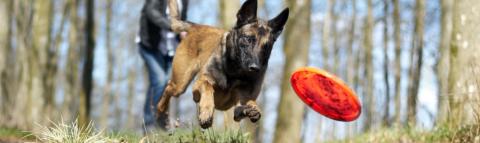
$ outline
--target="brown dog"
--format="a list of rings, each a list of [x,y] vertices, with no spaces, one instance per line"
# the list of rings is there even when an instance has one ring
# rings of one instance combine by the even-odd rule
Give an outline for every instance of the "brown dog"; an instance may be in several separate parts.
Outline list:
[[[181,21],[178,18],[177,5],[175,0],[170,0],[169,5],[172,26],[172,30],[178,33],[184,31],[189,34],[182,40],[177,49],[173,62],[172,76],[167,85],[159,103],[157,106],[158,112],[157,116],[161,119],[168,117],[167,112],[169,101],[172,96],[177,97],[182,94],[195,76],[198,77],[193,87],[193,100],[198,104],[198,119],[202,128],[207,128],[211,126],[215,109],[222,110],[226,110],[237,105],[234,112],[234,120],[239,121],[243,118],[247,117],[253,122],[259,121],[261,113],[256,103],[256,99],[260,91],[273,44],[281,33],[288,18],[289,12],[288,8],[282,11],[278,16],[273,19],[268,21],[257,19],[257,0],[247,0],[242,6],[237,14],[237,23],[229,32],[218,28]]]

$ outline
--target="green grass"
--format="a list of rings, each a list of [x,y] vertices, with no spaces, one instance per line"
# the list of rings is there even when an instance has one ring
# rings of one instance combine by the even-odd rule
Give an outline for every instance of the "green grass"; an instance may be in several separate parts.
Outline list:
[[[86,128],[80,128],[76,121],[69,123],[62,122],[60,123],[52,123],[51,126],[40,126],[41,130],[35,133],[25,132],[16,129],[0,128],[0,141],[12,141],[21,142],[25,140],[34,141],[53,143],[92,143],[90,142],[99,143],[168,143],[172,142],[177,143],[187,142],[204,143],[244,143],[249,141],[250,135],[239,130],[217,130],[211,129],[205,130],[198,128],[190,127],[182,128],[178,128],[172,131],[166,132],[160,131],[156,131],[149,133],[145,136],[134,132],[117,132],[107,133],[102,130],[97,130],[92,122]]]
[[[6,128],[0,127],[0,139],[10,138],[17,139],[31,140],[35,140],[35,136],[30,132],[18,130],[19,129],[10,128]]]
[[[351,143],[362,142],[389,143],[398,143],[402,142],[411,143],[448,143],[452,142],[457,143],[461,143],[480,142],[480,125],[470,125],[457,128],[450,128],[446,126],[437,127],[430,131],[416,129],[410,128],[386,128],[375,130],[374,131],[355,136],[351,138],[342,140],[328,141],[334,143],[353,142]]]
[[[164,142],[168,143],[173,142],[184,142],[207,143],[245,143],[249,141],[250,135],[239,130],[214,130],[212,129],[204,130],[197,128],[185,128],[181,129],[176,129],[170,132],[164,132],[152,133],[146,137],[142,138],[144,143],[153,142]]]

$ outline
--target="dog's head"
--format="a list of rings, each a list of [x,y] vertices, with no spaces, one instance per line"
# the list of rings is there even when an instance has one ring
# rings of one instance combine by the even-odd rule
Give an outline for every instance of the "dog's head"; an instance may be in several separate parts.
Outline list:
[[[227,47],[226,54],[227,58],[231,63],[235,63],[238,71],[239,72],[257,73],[266,69],[272,48],[274,43],[281,33],[287,21],[289,13],[289,9],[287,8],[282,11],[279,15],[272,19],[267,21],[268,20],[257,19],[257,0],[247,0],[241,7],[237,14],[237,22],[234,28],[232,29],[227,37],[226,43]]]

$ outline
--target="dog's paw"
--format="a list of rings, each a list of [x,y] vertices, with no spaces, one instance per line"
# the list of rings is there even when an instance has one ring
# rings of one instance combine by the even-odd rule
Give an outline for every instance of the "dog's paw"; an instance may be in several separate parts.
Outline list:
[[[250,118],[250,121],[253,122],[257,122],[261,117],[261,113],[259,109],[255,106],[243,105],[244,106],[239,106],[235,108],[234,113],[234,120],[238,122],[242,119],[246,117]]]
[[[213,110],[202,110],[204,111],[200,111],[198,118],[199,120],[200,126],[204,129],[211,127],[213,123]]]
[[[157,125],[163,130],[167,130],[169,125],[169,116],[167,112],[158,112],[156,116]]]
[[[201,128],[204,129],[206,129],[212,126],[213,122],[213,118],[211,117],[208,118],[204,120],[199,120]]]
[[[250,121],[254,123],[258,121],[259,119],[260,121],[261,115],[261,114],[259,110],[250,110],[247,114],[250,119]]]
[[[239,106],[235,108],[234,111],[234,121],[238,122],[240,121],[245,117],[246,117],[244,113],[244,111],[246,108],[246,106]]]

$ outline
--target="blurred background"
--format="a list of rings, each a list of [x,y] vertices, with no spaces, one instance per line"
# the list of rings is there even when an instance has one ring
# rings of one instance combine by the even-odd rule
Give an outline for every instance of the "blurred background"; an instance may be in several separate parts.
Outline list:
[[[258,16],[265,19],[273,18],[286,6],[291,10],[286,28],[274,46],[262,92],[258,100],[263,111],[262,120],[255,125],[246,120],[239,124],[232,121],[231,113],[216,112],[214,128],[239,128],[250,132],[255,142],[316,142],[349,138],[361,134],[391,128],[411,128],[428,131],[444,125],[453,126],[478,125],[480,121],[480,46],[480,3],[473,0],[283,0],[259,0]],[[47,125],[60,121],[72,121],[78,118],[81,125],[93,120],[97,128],[109,131],[126,131],[142,134],[143,110],[148,82],[147,74],[135,41],[139,28],[140,11],[145,1],[139,0],[0,0],[0,127],[32,131],[38,129],[38,125]],[[362,103],[362,114],[358,120],[351,122],[340,122],[326,118],[307,107],[293,92],[289,83],[289,75],[296,69],[303,66],[311,66],[324,69],[339,76],[356,92]],[[244,0],[190,0],[187,19],[194,22],[230,29],[236,21],[235,14]],[[185,125],[196,124],[196,108],[189,89],[183,96],[172,101],[171,118]]]

